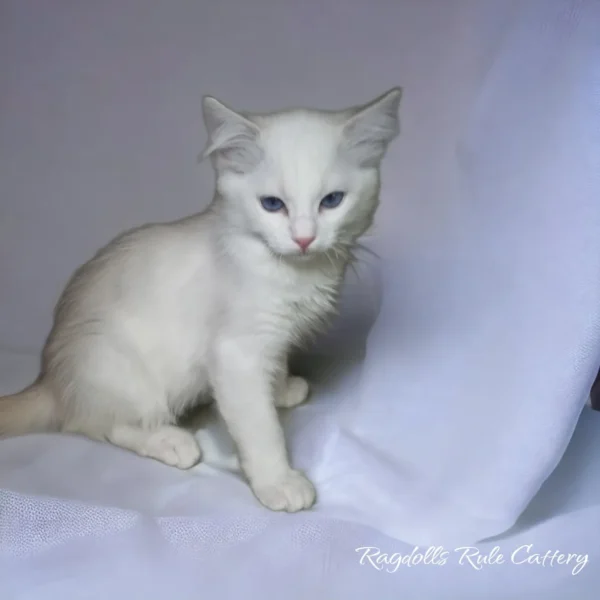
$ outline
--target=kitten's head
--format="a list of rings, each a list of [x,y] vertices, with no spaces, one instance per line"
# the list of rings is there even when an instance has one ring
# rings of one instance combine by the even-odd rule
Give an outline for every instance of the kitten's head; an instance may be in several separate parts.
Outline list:
[[[217,190],[223,200],[224,213],[230,225],[235,229],[258,238],[276,255],[293,258],[307,258],[331,251],[335,252],[347,250],[371,225],[378,202],[380,162],[390,142],[399,132],[398,110],[402,90],[395,88],[366,105],[341,111],[293,110],[267,114],[242,114],[235,112],[212,97],[204,97],[203,109],[209,140],[203,156],[211,158],[217,177]]]

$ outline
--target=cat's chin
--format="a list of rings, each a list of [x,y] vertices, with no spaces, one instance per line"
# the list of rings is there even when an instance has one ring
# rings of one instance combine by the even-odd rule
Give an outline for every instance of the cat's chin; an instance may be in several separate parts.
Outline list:
[[[308,252],[304,253],[300,252],[294,252],[290,252],[282,253],[281,256],[285,259],[294,262],[303,262],[301,263],[309,262],[316,259],[321,253],[315,252]]]
[[[293,260],[304,263],[313,261],[317,259],[322,253],[316,252],[308,252],[306,253],[294,253],[290,255]]]
[[[316,261],[323,257],[324,253],[320,251],[310,251],[305,252],[290,250],[282,252],[278,252],[270,248],[274,256],[279,260],[283,259],[291,264],[297,263],[298,264],[305,264]]]

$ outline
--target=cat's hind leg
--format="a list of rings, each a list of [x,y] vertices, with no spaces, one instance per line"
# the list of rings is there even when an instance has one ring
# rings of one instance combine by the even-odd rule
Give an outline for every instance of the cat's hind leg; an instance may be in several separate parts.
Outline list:
[[[64,432],[77,433],[95,439],[109,442],[122,448],[182,469],[190,468],[201,460],[201,449],[194,436],[186,430],[174,425],[185,405],[171,405],[161,387],[135,359],[135,354],[115,351],[111,340],[96,340],[93,353],[81,351],[68,377],[62,372],[55,380],[58,385],[63,381],[70,381],[69,388],[60,390],[65,417],[62,428]]]
[[[145,429],[131,425],[115,425],[106,437],[109,442],[143,456],[155,459],[168,465],[183,469],[187,469],[197,464],[202,456],[199,444],[191,433],[179,427],[171,425],[165,425],[152,429]]]
[[[141,414],[138,419],[133,415],[122,410],[108,413],[95,407],[95,411],[87,411],[84,419],[80,414],[66,422],[62,429],[65,433],[76,433],[101,441],[105,441],[144,457],[148,457],[181,469],[188,469],[201,461],[202,453],[200,447],[193,434],[183,428],[172,424],[172,419],[167,411],[162,415],[154,414],[152,419],[145,419]]]

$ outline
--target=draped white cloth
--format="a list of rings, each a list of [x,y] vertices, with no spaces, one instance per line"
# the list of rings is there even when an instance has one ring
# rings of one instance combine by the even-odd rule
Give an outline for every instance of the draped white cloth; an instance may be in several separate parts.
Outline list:
[[[371,242],[382,259],[367,259],[348,286],[342,319],[307,367],[316,381],[313,400],[284,416],[294,463],[307,470],[317,487],[320,501],[312,512],[283,516],[261,509],[237,474],[214,467],[223,462],[210,447],[208,463],[186,474],[105,445],[67,436],[33,436],[0,441],[0,598],[161,598],[174,592],[180,598],[460,598],[594,598],[600,583],[600,459],[600,418],[583,406],[600,361],[600,4],[592,0],[484,0],[312,3],[224,0],[215,4],[132,0],[85,3],[5,0],[0,6],[0,338],[0,392],[12,392],[36,374],[35,349],[47,328],[51,303],[69,271],[112,234],[137,222],[189,213],[198,183],[177,165],[202,145],[189,120],[199,117],[199,94],[214,93],[238,108],[266,108],[301,103],[335,107],[366,100],[394,84],[403,85],[402,135],[386,157],[379,227]],[[444,546],[447,562],[376,569],[356,547],[410,555],[416,546]],[[505,559],[477,570],[456,548],[472,544],[483,557],[498,545]],[[550,551],[575,555],[569,564],[519,564],[526,555]],[[226,454],[229,441],[216,423],[200,436]],[[168,207],[154,199],[157,188],[166,195]]]
[[[454,205],[436,235],[417,240],[418,252],[399,253],[393,230],[384,239],[383,294],[380,314],[370,336],[356,404],[340,427],[336,443],[320,471],[332,485],[325,490],[360,520],[413,543],[471,542],[503,532],[512,525],[561,458],[587,398],[600,361],[600,6],[596,3],[543,2],[522,2],[500,36],[479,45],[464,43],[458,56],[444,65],[447,88],[428,90],[445,116],[431,128],[434,163],[427,161],[406,188],[401,177],[388,176],[383,216],[393,229],[401,215],[391,209],[397,196],[428,201],[434,195]],[[414,106],[427,92],[407,86],[406,120]],[[406,153],[417,143],[422,131],[414,127],[403,141]]]

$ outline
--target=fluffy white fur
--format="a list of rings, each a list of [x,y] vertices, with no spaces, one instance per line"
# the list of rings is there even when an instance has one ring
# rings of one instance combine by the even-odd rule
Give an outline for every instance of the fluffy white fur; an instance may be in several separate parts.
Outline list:
[[[214,397],[238,449],[242,467],[257,498],[269,509],[295,511],[312,506],[316,491],[302,473],[290,467],[276,407],[292,407],[304,401],[310,391],[306,381],[288,374],[287,359],[291,348],[322,327],[335,309],[340,287],[356,241],[370,227],[378,202],[380,162],[390,141],[397,135],[400,89],[394,89],[365,106],[341,111],[292,110],[269,114],[238,114],[211,97],[204,98],[203,109],[209,140],[203,156],[211,158],[218,178],[214,200],[205,212],[172,223],[147,225],[120,235],[75,272],[56,307],[53,327],[44,349],[40,377],[22,393],[0,399],[0,434],[13,435],[50,430],[79,433],[111,443],[180,468],[189,468],[202,458],[194,435],[176,425],[179,415],[203,397]],[[268,213],[259,202],[263,196],[276,196],[286,204],[283,210]],[[321,198],[334,191],[345,192],[341,204],[333,209],[320,207]],[[293,239],[315,237],[305,253]]]

